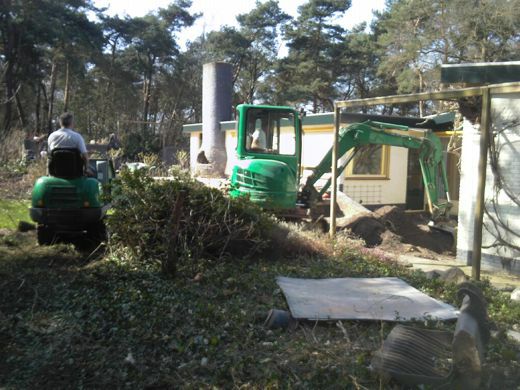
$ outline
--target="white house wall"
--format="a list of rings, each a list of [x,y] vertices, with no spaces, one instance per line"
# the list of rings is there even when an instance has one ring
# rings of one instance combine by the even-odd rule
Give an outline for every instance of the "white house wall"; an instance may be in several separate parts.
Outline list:
[[[200,136],[201,132],[193,132],[191,133],[190,134],[190,170],[193,172],[196,166],[197,160],[197,155],[201,146],[200,140]]]
[[[237,160],[236,150],[237,144],[237,138],[236,131],[226,131],[225,141],[227,156],[227,162],[225,172],[226,175],[231,176],[233,167]]]
[[[520,248],[520,207],[502,190],[495,193],[494,184],[496,179],[488,159],[486,177],[485,206],[487,211],[484,215],[484,225],[482,239],[482,268],[502,269],[520,274],[520,251],[499,243],[497,237]],[[505,95],[493,95],[491,106],[492,129],[496,135],[497,129],[501,133],[495,137],[496,145],[500,149],[499,164],[499,170],[510,192],[520,198],[520,127],[518,123],[520,110],[520,94],[509,94]],[[474,215],[478,175],[478,164],[480,145],[480,134],[477,127],[472,127],[465,121],[462,147],[461,168],[460,199],[465,201],[459,203],[459,219],[457,245],[457,258],[461,261],[470,264],[471,260],[474,234]],[[502,220],[504,227],[496,227],[492,220]]]
[[[302,156],[303,166],[306,168],[314,167],[318,165],[321,160],[331,147],[333,140],[333,133],[330,131],[317,131],[315,132],[305,132],[302,142]]]
[[[395,204],[405,204],[406,197],[408,149],[396,147],[390,147],[389,170],[389,177],[386,179],[358,179],[346,178],[344,173],[338,180],[338,185],[343,185],[343,191],[357,201],[366,205]],[[333,140],[333,136],[332,131],[318,131],[314,132],[306,132],[303,139],[302,153],[303,167],[310,168],[317,166],[323,157],[331,147]],[[310,175],[311,171],[307,170],[304,174],[304,176]],[[323,184],[324,180],[323,181],[317,185]],[[329,174],[326,179],[331,176]]]
[[[338,183],[348,195],[366,205],[397,204],[405,204],[406,198],[407,170],[408,150],[400,147],[390,147],[389,168],[389,174],[387,179],[347,179],[344,174],[339,178]],[[311,173],[309,168],[316,167],[332,144],[332,127],[330,130],[310,131],[305,131],[302,142],[302,165],[307,168],[304,172],[304,177]],[[232,172],[232,168],[237,160],[236,153],[237,135],[235,130],[227,130],[225,138],[227,161],[225,172],[229,177]],[[194,167],[196,163],[196,157],[200,147],[200,132],[191,132],[190,137],[190,166]],[[294,135],[282,129],[281,138],[282,144],[293,139]],[[326,180],[321,180],[317,185],[322,185]]]
[[[479,129],[479,125],[474,125],[465,118],[463,124],[462,150],[460,164],[461,162],[461,174],[459,198],[466,200],[459,204],[458,224],[457,245],[457,258],[469,264],[474,237],[474,226],[473,228],[477,187],[479,154],[480,147],[479,142],[480,136]]]

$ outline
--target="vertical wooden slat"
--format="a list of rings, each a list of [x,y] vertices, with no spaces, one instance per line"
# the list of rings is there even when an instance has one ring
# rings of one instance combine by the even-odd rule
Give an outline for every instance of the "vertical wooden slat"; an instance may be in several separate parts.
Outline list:
[[[330,225],[329,234],[331,238],[335,237],[336,230],[336,226],[337,190],[337,178],[338,142],[339,127],[340,117],[339,109],[335,105],[334,116],[334,121],[335,125],[333,137],[332,161],[331,168],[331,176],[332,174],[331,183],[330,218]]]
[[[491,100],[490,89],[486,86],[482,91],[482,106],[480,128],[481,133],[480,140],[480,152],[478,170],[478,176],[477,195],[475,207],[474,222],[474,232],[473,247],[471,259],[472,265],[472,278],[475,280],[480,280],[481,258],[482,236],[483,215],[485,204],[485,191],[488,147],[490,127],[491,120],[490,116]]]

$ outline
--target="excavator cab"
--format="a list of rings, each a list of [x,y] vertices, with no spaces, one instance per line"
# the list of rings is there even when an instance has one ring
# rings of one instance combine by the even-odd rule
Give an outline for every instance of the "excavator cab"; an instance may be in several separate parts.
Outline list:
[[[250,200],[266,208],[279,210],[294,208],[296,202],[298,190],[301,154],[301,122],[297,111],[290,107],[258,106],[244,104],[237,107],[237,124],[238,142],[236,150],[238,163],[233,167],[231,179],[232,187],[231,196],[249,196]]]

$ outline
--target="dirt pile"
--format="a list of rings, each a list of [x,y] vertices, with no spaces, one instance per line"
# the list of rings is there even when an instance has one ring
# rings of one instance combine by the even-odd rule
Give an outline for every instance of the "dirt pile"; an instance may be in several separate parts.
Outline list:
[[[349,219],[344,228],[348,229],[354,235],[364,240],[367,247],[374,247],[380,245],[383,240],[382,234],[387,230],[383,222],[373,212],[369,212],[361,214]]]
[[[360,214],[346,221],[343,227],[351,231],[353,235],[363,239],[368,247],[372,247],[376,246],[385,249],[402,252],[422,252],[425,254],[430,251],[440,254],[451,252],[453,244],[453,238],[448,234],[433,230],[428,227],[428,218],[425,214],[407,213],[395,206],[384,206],[372,212]]]

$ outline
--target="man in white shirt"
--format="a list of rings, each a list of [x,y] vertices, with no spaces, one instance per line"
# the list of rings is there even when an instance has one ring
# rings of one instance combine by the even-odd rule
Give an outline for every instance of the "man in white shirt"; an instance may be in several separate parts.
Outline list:
[[[60,116],[60,129],[51,133],[48,139],[48,152],[51,153],[53,149],[60,148],[74,148],[78,149],[84,162],[85,170],[90,174],[89,163],[89,157],[83,137],[78,133],[72,129],[74,126],[74,119],[72,113],[65,113]]]
[[[260,128],[257,128],[252,135],[252,139],[251,148],[264,151],[267,147],[267,141],[266,134],[264,130]]]

